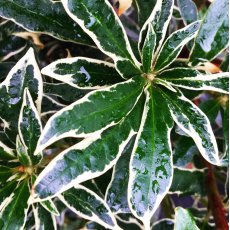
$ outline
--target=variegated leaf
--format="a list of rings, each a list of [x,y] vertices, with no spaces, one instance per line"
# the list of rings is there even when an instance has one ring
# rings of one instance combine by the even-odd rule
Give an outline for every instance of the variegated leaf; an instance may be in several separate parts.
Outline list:
[[[14,180],[10,180],[10,182],[8,178],[7,184],[1,184],[0,187],[0,211],[4,208],[7,203],[11,198],[10,197],[13,192],[16,188],[18,184],[18,181]]]
[[[47,34],[62,40],[66,40],[83,44],[93,44],[92,40],[88,37],[80,27],[69,18],[64,9],[60,1],[44,0],[32,0],[34,1],[26,0],[0,0],[0,16],[4,18],[9,19],[13,21],[27,30],[31,32],[35,32]]]
[[[169,69],[164,71],[160,73],[157,77],[162,79],[171,84],[175,86],[191,90],[209,90],[228,94],[229,92],[229,73],[220,73],[207,75],[199,73],[198,71],[190,68],[176,68],[172,69]]]
[[[158,55],[155,63],[154,68],[155,71],[159,71],[165,68],[173,62],[177,57],[180,53],[184,45],[187,43],[196,36],[198,30],[200,25],[200,21],[197,21],[181,29],[176,31],[170,35],[164,43]]]
[[[138,76],[121,83],[119,83],[107,88],[95,91],[88,94],[83,98],[59,111],[49,119],[42,133],[39,144],[38,152],[54,142],[62,138],[71,136],[86,137],[99,130],[101,131],[117,123],[132,109],[143,89],[145,82],[144,78]]]
[[[59,111],[65,107],[66,105],[63,104],[59,102],[52,97],[52,96],[53,95],[49,96],[45,94],[43,94],[42,109],[41,113],[41,117],[44,116],[46,116],[48,114],[52,114],[57,112],[58,111]]]
[[[70,102],[74,102],[86,95],[89,91],[90,90],[81,90],[74,87],[70,85],[63,83],[52,83],[44,82],[43,86],[44,88],[44,93],[45,93],[50,96],[51,95],[57,96],[58,97],[65,101]]]
[[[17,31],[18,29],[16,24],[10,21],[2,21],[4,22],[0,23],[0,60],[3,61],[4,61],[17,54],[23,51],[27,45],[26,40],[23,39],[19,37],[13,35],[13,33]]]
[[[80,0],[76,1],[72,0],[62,0],[63,5],[66,11],[73,20],[79,24],[82,28],[93,40],[99,49],[106,54],[111,57],[114,61],[118,70],[124,78],[129,78],[135,75],[140,74],[140,63],[136,59],[132,51],[125,31],[118,17],[114,11],[108,0]]]
[[[98,176],[110,169],[117,161],[129,141],[138,129],[140,122],[142,111],[143,100],[141,98],[129,115],[118,124],[105,131],[100,135],[94,135],[91,137],[82,141],[59,154],[56,158],[54,158],[38,177],[35,184],[35,196],[41,199],[47,198],[70,188],[74,185]]]
[[[60,81],[68,84],[79,89],[96,89],[117,83],[122,82],[123,80],[114,67],[114,65],[110,63],[88,58],[78,57],[76,58],[68,58],[59,60],[52,63],[41,70],[41,73],[47,76],[51,77]]]
[[[161,219],[161,220],[156,222],[151,226],[151,230],[174,230],[174,220],[165,218],[166,219]]]
[[[210,6],[207,12],[202,21],[200,29],[197,36],[195,40],[194,46],[190,54],[190,61],[192,65],[196,65],[202,62],[208,61],[212,60],[228,46],[229,40],[229,0],[215,0]]]
[[[186,229],[193,230],[199,230],[199,228],[197,226],[191,213],[185,209],[181,207],[177,207],[175,210],[175,223],[174,230],[182,230]]]
[[[0,188],[1,188],[5,185],[7,181],[13,174],[13,170],[11,168],[1,165],[0,166]],[[0,195],[1,197],[1,193]]]
[[[142,27],[151,14],[152,13],[152,9],[153,9],[157,1],[158,0],[144,0],[146,1],[140,0],[133,0],[133,2],[135,2],[138,13],[138,20],[140,27]]]
[[[77,185],[63,193],[58,196],[59,198],[67,207],[78,215],[86,219],[92,220],[96,222],[109,229],[120,229],[117,225],[116,220],[105,201],[101,198],[95,193],[85,187],[81,185]]]
[[[24,166],[31,166],[32,164],[31,159],[26,149],[26,146],[23,144],[19,135],[17,135],[16,141],[16,145],[17,157],[20,163]]]
[[[4,121],[5,131],[6,135],[10,138],[12,142],[15,142],[18,129],[18,119],[20,110],[22,103],[24,90],[27,86],[30,91],[32,97],[38,111],[39,113],[41,109],[42,89],[42,79],[41,74],[35,59],[34,52],[31,47],[24,56],[18,61],[16,65],[12,68],[7,77],[0,85],[0,112],[1,110],[0,119]]]
[[[8,147],[3,143],[0,141],[0,162],[2,161],[11,160],[16,158],[13,149],[12,149]]]
[[[29,200],[30,192],[29,185],[27,180],[25,180],[12,192],[10,196],[5,199],[4,204],[1,209],[0,212],[0,228],[3,229],[14,229],[16,230],[23,229],[24,226],[26,221],[27,214],[29,207],[28,198]]]
[[[130,211],[127,198],[128,180],[130,179],[128,178],[129,172],[129,164],[132,151],[135,139],[134,137],[133,137],[125,148],[121,156],[114,167],[111,181],[107,189],[105,197],[107,203],[111,209],[114,213],[129,213]]]
[[[177,93],[165,89],[161,91],[170,108],[171,113],[175,121],[180,128],[188,135],[192,137],[198,148],[203,157],[209,162],[216,165],[220,165],[220,160],[218,154],[218,150],[216,141],[209,121],[205,114],[194,104],[189,100],[177,89]]]
[[[171,18],[173,10],[174,0],[157,0],[152,12],[148,19],[146,21],[142,28],[140,33],[139,44],[139,48],[141,51],[141,45],[144,41],[146,32],[148,28],[148,25],[151,24],[156,34],[156,41],[155,50],[153,58],[155,59],[157,55],[164,40],[169,22]]]
[[[198,18],[198,10],[196,6],[196,5],[193,0],[177,0],[178,7],[181,15],[185,24],[187,25],[191,23],[196,21]]]
[[[140,128],[138,132],[130,162],[130,173],[128,189],[128,199],[130,208],[133,214],[142,221],[146,229],[150,229],[150,220],[162,200],[169,190],[171,184],[173,172],[172,155],[170,143],[170,132],[173,126],[173,121],[167,104],[160,91],[157,87],[152,87],[150,86],[148,90],[146,88],[146,100]]]
[[[145,73],[147,73],[151,71],[152,64],[153,60],[153,56],[156,43],[156,34],[153,28],[152,24],[149,24],[147,34],[143,45],[142,52],[142,59],[143,69]]]
[[[41,134],[42,128],[42,126],[39,115],[36,108],[34,104],[28,88],[25,88],[24,93],[22,106],[19,118],[19,122],[18,127],[20,138],[23,144],[32,164],[34,165],[38,163],[41,159],[42,157],[41,152],[40,154],[35,156],[34,152],[36,148],[38,140]]]
[[[41,204],[37,203],[35,204],[33,204],[33,212],[35,220],[35,230],[55,230],[57,229],[57,225],[56,221],[55,216],[45,209]]]
[[[51,199],[47,199],[49,200],[46,200],[42,202],[39,203],[47,210],[47,211],[56,216],[59,216],[60,214],[57,208],[54,203]]]

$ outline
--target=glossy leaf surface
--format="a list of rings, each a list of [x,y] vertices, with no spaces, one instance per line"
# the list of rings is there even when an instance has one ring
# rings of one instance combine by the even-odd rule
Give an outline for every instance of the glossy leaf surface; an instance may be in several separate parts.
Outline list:
[[[200,73],[196,70],[187,68],[173,68],[175,69],[171,69],[164,71],[157,76],[162,79],[163,79],[173,85],[179,87],[191,90],[209,90],[218,92],[223,93],[229,93],[229,73],[220,73],[208,75],[205,75]]]
[[[182,230],[186,229],[193,230],[199,230],[199,228],[197,226],[191,213],[190,214],[187,210],[180,207],[177,207],[175,210],[175,224],[174,229],[177,230]]]
[[[3,143],[0,141],[0,162],[3,161],[7,160],[11,160],[15,158],[15,153],[14,155],[13,149],[12,149],[8,147]]]
[[[55,216],[54,216],[47,211],[42,205],[38,204],[34,204],[33,207],[33,211],[35,219],[35,230],[56,230],[57,228],[56,224],[57,225],[56,221]]]
[[[106,201],[109,206],[114,213],[126,213],[130,212],[130,211],[127,198],[127,194],[129,175],[129,164],[132,151],[135,139],[133,137],[125,148],[121,156],[114,167],[112,178],[106,192]]]
[[[190,61],[193,65],[197,65],[199,62],[203,62],[211,60],[215,58],[220,52],[227,47],[229,40],[229,9],[228,11],[229,5],[229,0],[215,0],[210,6],[207,12],[202,21],[200,29],[198,34],[195,40],[195,43],[192,51],[190,55]]]
[[[101,198],[95,193],[85,187],[81,185],[79,185],[68,190],[62,194],[58,196],[61,201],[74,212],[79,215],[87,219],[97,222],[103,226],[110,229],[116,229],[116,227],[119,229],[116,223],[116,221],[113,215],[108,206],[102,198]]]
[[[87,90],[83,90],[77,89],[77,88],[67,84],[63,83],[52,83],[44,82],[43,86],[44,88],[44,93],[46,93],[48,95],[53,95],[58,97],[68,102],[74,102],[79,99],[86,95],[89,91]]]
[[[0,228],[3,229],[22,229],[25,224],[26,219],[26,215],[29,207],[28,201],[30,194],[29,188],[27,179],[25,180],[17,187],[7,200],[4,207],[0,210]]]
[[[149,88],[149,91],[146,90],[146,100],[141,123],[137,136],[130,162],[130,175],[128,191],[128,199],[130,203],[130,207],[133,214],[141,220],[146,228],[149,226],[151,217],[168,191],[172,180],[173,171],[172,164],[172,156],[170,142],[169,143],[170,132],[173,125],[173,121],[168,107],[158,88],[154,87],[155,88]]]
[[[158,0],[155,5],[151,14],[145,23],[141,30],[140,35],[139,42],[140,44],[143,40],[145,36],[145,32],[148,28],[148,25],[151,24],[156,34],[156,43],[155,47],[156,47],[154,54],[154,58],[155,58],[160,49],[161,46],[165,37],[168,25],[172,15],[173,9],[174,0]]]
[[[34,1],[26,0],[0,0],[0,15],[4,18],[9,19],[15,21],[19,25],[29,31],[35,32],[39,32],[43,33],[48,34],[57,38],[63,40],[71,41],[83,44],[93,44],[92,40],[83,32],[83,30],[70,19],[63,8],[62,4],[60,2],[56,2],[49,0],[32,0]]]
[[[6,181],[11,177],[13,173],[11,169],[11,168],[1,165],[0,166],[0,188],[5,185]]]
[[[46,200],[40,203],[44,208],[52,214],[56,215],[57,216],[61,215],[60,214],[56,207],[54,203],[51,199],[47,200]]]
[[[16,141],[16,136],[18,132],[18,119],[22,103],[24,90],[26,87],[32,92],[31,95],[39,113],[41,108],[42,88],[42,81],[41,74],[35,59],[33,50],[31,47],[24,56],[24,57],[19,60],[16,65],[12,68],[7,77],[0,85],[0,110],[1,112],[0,117],[4,122],[6,135],[11,138],[11,141],[14,142]]]
[[[42,69],[42,74],[49,76],[60,81],[68,84],[77,88],[90,89],[90,90],[99,88],[117,83],[124,81],[121,77],[117,72],[113,64],[106,62],[93,59],[85,58],[65,58],[67,59],[62,59],[54,62]]]
[[[16,139],[16,143],[17,157],[20,162],[23,166],[31,166],[32,164],[31,159],[26,149],[26,148],[22,142],[19,135],[18,135]]]
[[[100,135],[95,135],[88,139],[82,141],[61,153],[55,158],[39,176],[35,184],[35,191],[39,198],[46,198],[66,190],[75,184],[94,178],[102,174],[113,166],[117,161],[126,145],[138,129],[140,123],[140,119],[142,111],[142,101],[141,99],[130,114],[118,124],[105,131]]]
[[[175,121],[180,128],[188,135],[192,137],[198,148],[203,157],[209,162],[216,165],[220,164],[218,153],[217,144],[209,121],[205,114],[196,106],[189,100],[178,90],[177,93],[172,92],[165,89],[161,91],[169,105],[171,113]]]
[[[138,76],[125,82],[114,85],[105,89],[99,90],[88,94],[84,97],[76,102],[68,106],[61,110],[49,119],[44,129],[40,139],[40,149],[43,149],[55,141],[64,137],[73,136],[85,137],[92,133],[101,129],[102,130],[118,122],[132,109],[136,102],[138,97],[141,93],[145,82],[144,79]]]
[[[149,24],[148,27],[148,29],[144,44],[143,43],[142,54],[142,59],[143,69],[145,73],[148,73],[151,69],[152,64],[153,60],[153,56],[156,43],[156,33],[154,31],[152,24]]]
[[[188,25],[189,24],[197,20],[198,18],[198,11],[196,5],[193,0],[177,0],[178,8],[179,6],[180,13],[183,19],[184,23]]]
[[[28,154],[32,164],[37,164],[42,157],[42,155],[34,155],[34,152],[36,148],[37,144],[37,142],[41,134],[42,128],[42,126],[39,115],[36,108],[34,104],[28,88],[27,87],[24,91],[23,101],[21,110],[19,118],[19,132],[21,140],[26,149],[27,154]]]
[[[125,31],[118,17],[114,11],[108,0],[94,0],[90,1],[84,0],[80,0],[76,1],[72,0],[62,0],[63,5],[66,11],[73,20],[79,24],[82,28],[93,40],[99,49],[106,54],[112,58],[115,62],[118,70],[125,78],[129,78],[140,73],[139,69],[140,65],[136,59],[132,51]]]
[[[140,0],[135,0],[136,8],[137,6],[138,16],[139,26],[142,27],[151,14],[152,13],[152,9],[153,9],[157,1],[158,0],[144,0],[146,1]]]
[[[200,25],[200,21],[197,21],[171,34],[164,43],[157,58],[156,62],[154,66],[154,70],[157,71],[161,70],[165,68],[175,60],[181,51],[184,45],[187,43],[196,36],[198,30]]]

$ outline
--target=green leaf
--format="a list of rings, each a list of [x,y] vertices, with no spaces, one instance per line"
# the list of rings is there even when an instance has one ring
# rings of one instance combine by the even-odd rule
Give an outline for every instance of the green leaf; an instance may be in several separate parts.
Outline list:
[[[0,228],[5,230],[6,229],[14,229],[16,230],[23,229],[24,224],[25,225],[27,214],[29,207],[28,198],[29,200],[30,192],[28,183],[27,179],[21,183],[5,201],[5,205],[4,206],[0,211]]]
[[[13,149],[12,149],[8,147],[3,143],[0,141],[0,162],[2,161],[11,160],[15,158],[15,153],[14,155]]]
[[[199,170],[195,169],[191,170],[179,168],[174,168],[173,180],[170,189],[170,193],[176,193],[179,195],[200,195],[205,196],[206,194],[206,190],[204,185],[205,183],[206,178],[206,174],[207,172],[203,170]]]
[[[138,130],[141,118],[143,101],[141,98],[129,115],[126,117],[118,124],[105,131],[100,135],[94,135],[91,137],[82,141],[61,153],[55,158],[51,162],[38,177],[35,184],[35,197],[36,195],[41,199],[48,198],[49,196],[53,196],[57,193],[60,193],[70,188],[74,185],[98,176],[110,169],[116,163],[128,142],[137,131]]]
[[[16,143],[17,157],[21,164],[25,166],[31,166],[32,164],[30,156],[29,157],[28,153],[26,149],[26,147],[22,142],[20,136],[18,135],[16,139]]]
[[[172,15],[173,10],[174,0],[157,0],[152,12],[148,19],[146,21],[142,28],[140,33],[139,44],[141,44],[145,37],[145,34],[148,28],[148,25],[151,24],[156,34],[156,42],[154,56],[154,60],[159,51],[165,37],[168,25]]]
[[[151,228],[151,230],[173,230],[174,228],[174,221],[171,219],[162,219],[159,221],[155,222]]]
[[[40,140],[40,145],[38,151],[44,149],[45,147],[62,138],[72,136],[81,137],[85,137],[90,135],[96,131],[101,130],[101,131],[113,125],[118,122],[132,109],[143,89],[145,82],[144,78],[138,76],[121,83],[119,83],[110,87],[92,92],[76,102],[62,109],[49,119],[42,133]]]
[[[138,18],[139,26],[142,27],[151,14],[152,13],[152,9],[153,9],[157,1],[158,0],[144,0],[146,1],[140,0],[135,0],[135,3],[137,7],[138,14]]]
[[[18,61],[16,65],[12,68],[7,77],[0,85],[0,110],[1,112],[0,117],[4,123],[5,131],[6,135],[10,138],[12,142],[16,142],[16,136],[18,132],[18,119],[22,103],[24,90],[27,86],[30,91],[34,102],[37,108],[38,112],[40,112],[41,106],[42,92],[43,94],[42,85],[42,78],[37,64],[35,59],[34,52],[31,47],[24,56]]]
[[[180,53],[184,45],[186,44],[192,39],[196,36],[198,30],[200,25],[200,21],[197,21],[181,29],[176,31],[170,35],[164,43],[160,51],[155,63],[154,68],[155,72],[163,69],[170,65],[177,57]]]
[[[192,137],[198,148],[200,152],[205,159],[212,164],[219,165],[220,163],[218,154],[218,150],[216,140],[214,135],[209,121],[205,114],[196,106],[189,100],[177,89],[177,93],[165,89],[161,91],[167,103],[168,102],[172,116],[175,121],[180,128],[188,135]]]
[[[0,165],[0,188],[2,188],[10,177],[11,177],[13,173],[11,168],[4,166]],[[1,193],[0,195],[1,197]]]
[[[79,89],[97,89],[106,86],[121,82],[124,80],[117,72],[113,64],[106,62],[88,58],[67,58],[56,61],[47,66],[41,70],[41,73],[47,76],[51,77],[60,81],[68,84]]]
[[[61,2],[57,1],[56,2],[49,0],[32,0],[34,1],[26,0],[0,0],[0,16],[4,18],[9,19],[13,21],[24,28],[29,31],[34,32],[42,33],[50,35],[61,40],[71,41],[83,44],[93,44],[92,40],[88,37],[80,27],[70,19],[63,8]]]
[[[224,59],[221,64],[220,67],[220,69],[224,72],[229,72],[229,52],[226,52]]]
[[[44,201],[39,203],[44,207],[42,208],[44,208],[49,212],[54,215],[57,216],[61,215],[60,214],[55,205],[51,199],[47,200]]]
[[[173,122],[167,103],[161,95],[160,91],[157,87],[146,89],[146,100],[140,128],[138,132],[131,158],[130,165],[130,173],[128,191],[128,199],[130,203],[130,207],[133,214],[142,221],[147,230],[150,226],[150,220],[162,200],[169,190],[172,179],[173,172],[172,163],[172,156],[170,142],[170,132],[173,126]]]
[[[33,204],[33,211],[35,219],[35,230],[55,230],[57,229],[57,225],[56,220],[54,215],[53,215],[48,211],[41,205],[38,202],[37,204]]]
[[[112,229],[120,229],[117,225],[116,221],[106,202],[95,193],[85,187],[81,185],[78,185],[68,190],[62,194],[58,196],[59,198],[67,207],[78,215],[86,219],[92,220],[98,223],[107,228]]]
[[[197,21],[198,17],[198,11],[196,5],[193,1],[194,0],[177,0],[178,7],[180,11],[181,16],[182,16],[184,23],[187,25],[193,22]]]
[[[13,33],[17,31],[17,27],[13,22],[9,21],[2,21],[4,22],[0,23],[0,60],[3,61],[4,61],[17,54],[24,50],[27,44],[26,40],[23,39],[19,37],[13,35]],[[0,7],[1,9],[1,5]]]
[[[192,138],[184,136],[181,136],[177,141],[175,147],[174,146],[173,159],[174,165],[180,167],[184,167],[188,164],[191,163],[194,156],[194,155],[199,153],[199,151],[196,146]]]
[[[185,209],[184,209],[181,207],[177,207],[175,210],[175,223],[174,230],[183,230],[187,229],[192,230],[199,230],[199,228],[197,226],[191,213]]]
[[[48,95],[54,95],[61,98],[61,99],[66,101],[69,102],[74,102],[86,95],[89,91],[87,90],[81,90],[67,84],[61,83],[52,83],[44,82],[43,86],[44,88],[44,93],[46,93]]]
[[[211,123],[214,123],[216,118],[217,118],[218,113],[220,110],[220,105],[218,101],[214,99],[209,99],[211,100],[204,101],[199,104],[199,108],[206,114],[208,118]]]
[[[107,189],[105,197],[107,203],[111,209],[114,213],[129,213],[130,211],[127,198],[128,181],[129,179],[128,174],[129,176],[129,164],[132,151],[135,139],[133,138],[132,138],[123,151],[121,156],[114,167],[111,181]]]
[[[33,165],[37,164],[40,161],[42,157],[41,152],[40,155],[39,155],[34,156],[34,152],[36,148],[38,140],[41,134],[42,128],[42,126],[39,115],[36,108],[34,104],[28,88],[25,88],[24,93],[22,106],[19,118],[19,125],[18,123],[19,129],[19,134],[22,142],[26,149],[26,151]]]
[[[14,180],[10,180],[12,181],[7,181],[7,184],[1,184],[0,187],[0,212],[2,209],[8,201],[9,200],[11,199],[10,196],[17,186],[18,185],[18,181]]]
[[[196,70],[188,68],[176,68],[172,69],[166,70],[159,74],[157,77],[164,80],[169,83],[175,86],[191,90],[209,90],[218,92],[223,93],[229,93],[229,73],[221,73],[206,75],[200,73]]]
[[[80,0],[76,1],[72,0],[62,0],[63,5],[66,11],[73,20],[79,24],[82,28],[92,39],[100,50],[113,59],[120,74],[125,78],[129,78],[135,75],[140,74],[140,63],[136,59],[132,51],[125,31],[118,17],[114,11],[108,0]]]
[[[196,65],[200,62],[211,61],[228,46],[229,38],[229,32],[228,34],[229,28],[229,0],[215,0],[210,6],[207,12],[202,21],[200,29],[196,38],[194,46],[190,54],[190,61],[192,65]]]
[[[145,73],[147,73],[151,71],[152,64],[153,60],[153,56],[156,43],[156,33],[154,31],[152,24],[149,24],[148,27],[148,29],[144,44],[143,43],[142,54],[142,59],[143,69]]]
[[[57,101],[53,98],[45,94],[43,94],[42,109],[41,117],[46,115],[48,114],[52,114],[57,112],[58,111],[59,111],[65,107],[67,105],[61,104],[61,103]]]

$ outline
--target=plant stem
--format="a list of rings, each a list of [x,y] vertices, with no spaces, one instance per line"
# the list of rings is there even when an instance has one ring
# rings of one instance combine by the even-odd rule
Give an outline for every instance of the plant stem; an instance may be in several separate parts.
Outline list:
[[[221,230],[225,230],[229,229],[228,226],[228,224],[226,218],[226,211],[222,202],[221,197],[218,190],[215,176],[213,172],[213,168],[211,164],[207,162],[205,162],[205,164],[208,168],[208,173],[206,181],[206,184],[208,196],[208,207],[211,211],[216,225],[216,229]]]

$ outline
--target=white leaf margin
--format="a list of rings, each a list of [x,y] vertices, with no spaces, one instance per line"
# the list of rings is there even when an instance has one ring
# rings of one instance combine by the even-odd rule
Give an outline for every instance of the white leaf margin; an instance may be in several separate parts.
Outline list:
[[[104,88],[107,86],[95,86],[81,87],[74,83],[73,84],[72,77],[75,74],[63,74],[63,75],[55,73],[54,72],[56,68],[56,65],[61,64],[72,64],[76,63],[81,60],[86,61],[89,63],[98,64],[103,64],[103,65],[108,67],[115,68],[115,65],[111,63],[105,61],[101,61],[96,59],[81,57],[75,57],[71,58],[68,58],[60,59],[56,61],[52,62],[52,63],[45,67],[41,70],[41,73],[47,76],[51,77],[64,83],[66,83],[78,89],[86,90],[89,89],[89,90],[96,89]]]
[[[142,217],[138,216],[136,212],[132,207],[131,200],[132,188],[132,184],[134,180],[135,176],[135,174],[133,171],[132,163],[134,158],[135,152],[138,146],[138,142],[142,132],[143,132],[144,127],[148,112],[149,109],[148,104],[151,98],[150,94],[146,87],[145,91],[146,95],[146,99],[144,108],[141,122],[136,138],[131,156],[129,164],[129,172],[128,193],[128,202],[130,209],[132,213],[137,219],[141,220],[144,225],[145,229],[148,230],[150,229],[150,221],[153,215],[159,206],[161,202],[170,189],[172,183],[173,177],[171,175],[170,181],[164,193],[161,194],[157,196],[156,202],[152,210],[145,213],[146,214]],[[171,152],[170,157],[170,162],[172,166],[173,164],[173,155],[171,147],[170,135],[172,128],[168,128],[167,138],[169,147]],[[172,175],[173,175],[173,167],[172,169]]]
[[[78,215],[86,219],[88,219],[92,221],[94,221],[98,223],[106,228],[114,230],[114,229],[119,230],[121,230],[122,229],[118,226],[115,218],[109,207],[105,201],[95,193],[87,188],[81,185],[75,185],[74,188],[79,189],[85,190],[85,191],[93,196],[104,205],[104,206],[108,211],[108,213],[107,213],[111,218],[114,224],[114,226],[113,227],[107,224],[99,218],[92,212],[92,217],[90,216],[88,216],[82,213],[73,207],[69,205],[67,201],[65,199],[63,195],[58,195],[58,198],[71,210]]]

